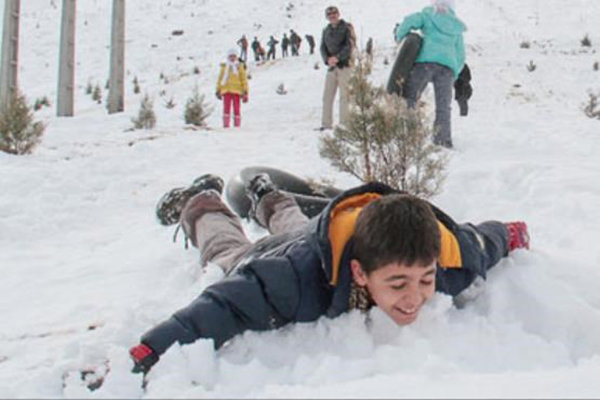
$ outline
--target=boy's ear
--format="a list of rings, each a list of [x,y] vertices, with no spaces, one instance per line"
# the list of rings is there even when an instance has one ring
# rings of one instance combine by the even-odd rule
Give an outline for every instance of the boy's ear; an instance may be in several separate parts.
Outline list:
[[[367,284],[367,276],[363,269],[361,264],[358,260],[354,259],[350,260],[350,265],[353,277],[355,282],[360,286],[366,286]]]

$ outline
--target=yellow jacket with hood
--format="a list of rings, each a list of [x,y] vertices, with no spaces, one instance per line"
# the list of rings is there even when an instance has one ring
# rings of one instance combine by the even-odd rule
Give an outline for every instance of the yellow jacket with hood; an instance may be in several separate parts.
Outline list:
[[[230,71],[226,81],[222,82],[226,72],[227,63],[222,63],[221,66],[216,89],[218,93],[222,95],[226,93],[231,93],[241,95],[248,94],[248,85],[246,73],[245,69],[242,63],[238,63],[237,69],[237,73],[233,73],[233,71]]]

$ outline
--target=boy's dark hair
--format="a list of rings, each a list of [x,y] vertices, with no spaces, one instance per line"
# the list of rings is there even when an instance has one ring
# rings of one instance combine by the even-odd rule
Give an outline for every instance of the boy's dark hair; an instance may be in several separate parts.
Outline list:
[[[357,219],[354,237],[354,245],[353,249],[354,257],[360,262],[365,273],[368,274],[390,263],[399,263],[409,266],[418,263],[425,266],[430,264],[439,257],[441,245],[440,233],[437,220],[431,208],[427,202],[415,196],[406,194],[391,194],[371,202],[362,210]]]

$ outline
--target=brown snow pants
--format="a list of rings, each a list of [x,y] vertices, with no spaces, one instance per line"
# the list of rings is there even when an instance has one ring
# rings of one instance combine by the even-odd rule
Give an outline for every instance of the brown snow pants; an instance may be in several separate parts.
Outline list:
[[[240,218],[236,215],[226,206],[217,192],[210,190],[201,193],[191,198],[183,209],[181,219],[182,227],[194,246],[198,248],[201,254],[201,263],[204,267],[209,261],[218,265],[228,274],[244,255],[254,244],[246,237],[241,224]],[[265,195],[258,204],[255,217],[258,223],[269,230],[270,234],[276,234],[290,232],[302,228],[307,223],[308,219],[301,211],[293,197],[288,194],[275,190]]]

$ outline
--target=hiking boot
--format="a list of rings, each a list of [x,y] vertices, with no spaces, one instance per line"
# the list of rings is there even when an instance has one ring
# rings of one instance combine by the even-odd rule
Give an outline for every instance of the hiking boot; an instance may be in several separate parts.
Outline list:
[[[195,195],[203,191],[212,189],[222,194],[224,182],[220,177],[210,174],[205,174],[195,179],[189,187],[183,188],[175,188],[164,194],[159,201],[156,208],[156,215],[160,223],[167,226],[175,224],[179,221],[182,210],[189,199]]]
[[[525,222],[519,221],[514,222],[504,223],[508,231],[508,252],[521,248],[530,249],[530,238],[527,226]]]
[[[251,214],[255,214],[257,206],[261,199],[267,194],[275,190],[276,188],[270,177],[267,173],[260,173],[255,176],[251,179],[246,187],[246,194],[250,199],[252,204],[251,209]]]

